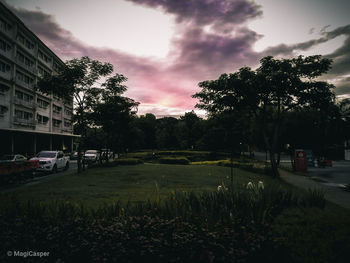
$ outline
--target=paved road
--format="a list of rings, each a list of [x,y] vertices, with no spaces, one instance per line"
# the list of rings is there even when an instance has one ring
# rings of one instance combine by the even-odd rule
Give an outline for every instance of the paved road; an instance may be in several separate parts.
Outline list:
[[[15,184],[8,185],[2,188],[0,188],[0,193],[5,193],[12,192],[20,188],[25,187],[32,185],[38,184],[45,181],[51,180],[54,178],[71,173],[77,170],[77,161],[75,160],[71,160],[69,169],[65,171],[58,171],[57,173],[53,174],[45,174],[41,173],[36,175],[33,179],[22,182]]]
[[[346,191],[341,187],[337,187],[337,184],[324,183],[319,181],[312,180],[312,177],[308,176],[297,175],[283,170],[280,170],[281,179],[291,184],[304,189],[322,189],[325,194],[325,199],[345,208],[350,209],[350,193]]]
[[[269,155],[264,152],[254,152],[254,155],[255,159],[263,161],[269,161]],[[291,162],[290,155],[282,153],[280,159],[280,163],[284,165],[291,164]]]
[[[310,177],[320,181],[320,182],[328,185],[329,186],[343,186],[350,183],[350,161],[333,161],[333,167],[327,167],[323,168],[317,167],[308,167],[308,173]],[[291,165],[290,156],[282,154],[281,157],[281,165],[289,166]],[[256,159],[266,161],[266,153],[262,152],[254,152],[255,157]]]
[[[318,168],[314,167],[308,169],[311,176],[319,178],[331,184],[344,184],[342,185],[350,184],[350,161],[336,161],[334,162],[333,163],[333,167]]]

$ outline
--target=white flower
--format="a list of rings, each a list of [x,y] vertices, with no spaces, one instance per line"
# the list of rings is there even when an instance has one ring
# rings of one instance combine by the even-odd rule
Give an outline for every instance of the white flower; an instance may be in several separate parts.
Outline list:
[[[263,191],[264,187],[264,183],[261,181],[259,181],[258,184],[258,189],[262,189]]]
[[[248,182],[247,187],[245,188],[250,189],[254,189],[254,184],[252,182]]]
[[[217,187],[217,191],[226,191],[229,189],[223,185],[220,185]]]

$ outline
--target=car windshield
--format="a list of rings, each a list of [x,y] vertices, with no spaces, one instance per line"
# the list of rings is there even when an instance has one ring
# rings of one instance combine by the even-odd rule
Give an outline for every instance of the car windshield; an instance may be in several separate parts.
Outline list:
[[[37,157],[42,158],[52,158],[56,157],[56,153],[54,152],[40,152],[37,156]]]
[[[84,154],[96,154],[96,151],[88,151]]]
[[[1,156],[0,160],[13,160],[14,159],[14,155],[5,155]]]

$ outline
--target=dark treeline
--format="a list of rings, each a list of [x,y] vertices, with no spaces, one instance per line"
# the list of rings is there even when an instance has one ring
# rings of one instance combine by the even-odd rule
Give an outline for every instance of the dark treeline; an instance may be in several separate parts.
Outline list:
[[[139,103],[125,96],[127,78],[121,74],[114,72],[113,65],[93,60],[88,57],[67,61],[66,66],[61,68],[57,74],[44,77],[37,83],[37,88],[44,93],[57,94],[68,101],[74,99],[74,132],[82,136],[78,143],[78,153],[88,149],[108,148],[118,153],[140,150],[158,150],[167,149],[223,151],[238,154],[243,151],[266,150],[269,154],[269,159],[275,175],[278,177],[278,171],[279,153],[288,151],[292,153],[295,148],[312,149],[316,155],[331,158],[343,158],[344,141],[350,139],[350,99],[337,100],[334,92],[335,86],[318,78],[330,70],[332,61],[318,55],[287,59],[275,59],[269,56],[261,59],[260,66],[254,70],[244,67],[233,73],[220,75],[218,79],[199,82],[200,91],[191,96],[199,100],[195,107],[206,110],[208,118],[202,119],[193,112],[188,112],[178,118],[169,117],[159,118],[150,113],[142,116],[136,116]],[[80,163],[78,156],[78,168]]]
[[[108,137],[102,128],[89,128],[87,133],[86,148],[103,148],[108,146],[121,153],[128,151],[147,150],[201,150],[233,152],[237,153],[256,150],[265,151],[260,124],[247,116],[231,114],[220,114],[204,119],[198,116],[192,111],[178,118],[170,117],[157,118],[151,113],[139,116],[132,116],[128,119],[124,119],[124,123],[119,123],[120,128],[115,130],[112,136]],[[282,152],[289,152],[299,148],[312,149],[317,156],[325,156],[331,158],[342,158],[344,140],[349,139],[350,129],[349,107],[350,100],[345,100],[340,103],[335,103],[332,108],[324,111],[306,110],[293,110],[287,113],[281,127],[280,141],[278,150]],[[348,107],[344,107],[347,103]]]

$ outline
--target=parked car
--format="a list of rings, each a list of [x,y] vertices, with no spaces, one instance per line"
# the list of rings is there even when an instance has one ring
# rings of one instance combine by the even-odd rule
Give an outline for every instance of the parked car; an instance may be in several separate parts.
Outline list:
[[[84,155],[84,158],[83,158],[86,163],[94,163],[100,161],[101,155],[99,151],[97,150],[87,150]]]
[[[0,184],[5,184],[7,183],[29,178],[33,178],[34,172],[39,166],[39,160],[28,160],[25,156],[18,154],[8,154],[0,157]]]
[[[63,169],[67,170],[69,167],[69,157],[64,155],[65,154],[61,151],[42,151],[38,153],[36,157],[35,157],[30,160],[39,160],[40,167],[36,170],[38,171],[56,173],[59,169]]]
[[[4,155],[0,157],[0,162],[23,162],[27,160],[28,159],[24,156],[19,154],[6,154],[8,155]]]
[[[78,152],[76,151],[77,152],[73,152],[70,156],[70,160],[77,160],[78,158]],[[82,150],[81,155],[82,160],[84,156],[84,152]]]

